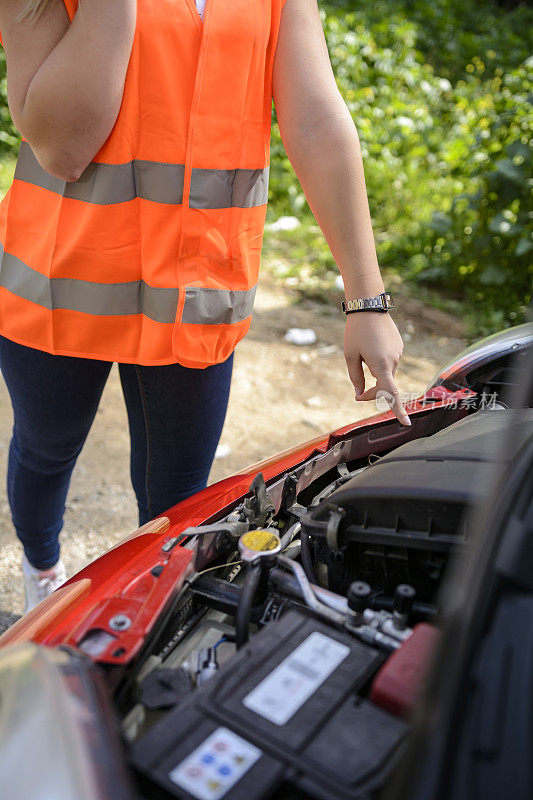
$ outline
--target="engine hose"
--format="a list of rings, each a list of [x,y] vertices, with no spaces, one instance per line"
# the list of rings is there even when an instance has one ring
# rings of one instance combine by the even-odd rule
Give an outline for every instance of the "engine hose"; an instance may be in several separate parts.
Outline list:
[[[394,598],[381,595],[371,597],[368,606],[373,610],[383,610],[392,612],[394,607]],[[413,604],[411,613],[421,616],[436,617],[438,614],[438,607],[424,602],[415,601]]]
[[[247,571],[246,575],[239,599],[235,620],[236,635],[235,639],[237,650],[241,647],[248,641],[249,631],[249,627],[254,599],[258,589],[261,577],[261,568],[259,564],[251,564]]]
[[[318,583],[316,576],[314,572],[312,556],[311,554],[310,537],[308,533],[302,531],[300,536],[301,540],[301,562],[307,578],[311,583],[316,584]]]

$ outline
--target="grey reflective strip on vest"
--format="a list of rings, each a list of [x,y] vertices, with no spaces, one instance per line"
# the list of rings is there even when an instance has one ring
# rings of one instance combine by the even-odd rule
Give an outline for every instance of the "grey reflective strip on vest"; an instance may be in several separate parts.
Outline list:
[[[37,304],[50,310],[63,309],[100,316],[115,316],[143,314],[156,322],[170,324],[175,322],[178,302],[178,289],[152,287],[142,280],[112,284],[103,284],[68,278],[48,278],[32,268],[13,255],[5,252],[0,243],[0,285],[17,296]],[[256,290],[255,286],[247,291],[195,287],[187,288],[182,321],[195,324],[230,324],[242,321],[251,314]]]
[[[251,315],[257,287],[257,285],[248,290],[221,290],[212,288],[192,287],[187,287],[182,318],[183,323],[200,324],[229,324],[241,322]]]
[[[212,170],[193,168],[192,172],[189,204],[191,208],[207,209],[212,208],[227,208],[231,207],[246,208],[267,204],[268,192],[269,168],[260,169]]]
[[[114,204],[131,201],[137,197],[155,202],[170,204],[181,204],[183,199],[184,165],[170,164],[141,160],[115,165],[91,162],[77,181],[67,182],[52,175],[42,168],[28,143],[21,142],[14,178],[66,197],[98,205]],[[237,207],[243,208],[267,204],[269,171],[267,167],[263,169],[245,169],[223,170],[194,168],[192,172],[189,204],[191,208],[207,209]]]
[[[16,179],[30,183],[66,197],[99,205],[105,205],[131,201],[137,197],[162,203],[173,204],[181,204],[183,194],[184,167],[180,165],[171,165],[146,161],[136,161],[117,165],[101,164],[93,162],[86,168],[78,180],[73,182],[66,182],[52,175],[42,168],[28,143],[22,141],[14,175]]]
[[[56,309],[63,309],[95,315],[105,316],[142,314],[159,323],[174,323],[178,304],[178,290],[173,288],[161,288],[151,287],[143,281],[137,281],[112,284],[100,284],[77,279],[59,278],[50,279],[33,269],[16,257],[2,251],[0,270],[0,285],[16,295],[51,310]]]

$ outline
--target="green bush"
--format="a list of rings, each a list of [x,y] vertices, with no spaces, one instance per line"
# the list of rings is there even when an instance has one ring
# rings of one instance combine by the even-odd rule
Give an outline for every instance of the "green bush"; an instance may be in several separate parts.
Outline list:
[[[378,0],[370,5],[354,0],[321,6],[321,16],[336,81],[355,122],[361,143],[367,188],[379,261],[383,268],[395,269],[414,286],[424,284],[440,289],[443,296],[462,298],[475,335],[521,321],[531,292],[531,241],[532,233],[530,132],[532,128],[532,53],[533,10],[523,5],[506,12],[487,0],[435,0],[430,5],[404,0]],[[293,214],[312,225],[313,218],[283,148],[276,124],[273,129],[269,220],[282,214]],[[323,238],[313,232],[306,238],[314,260],[305,263],[303,277],[314,293],[318,285],[330,285],[338,272]]]
[[[18,151],[20,141],[20,137],[11,120],[7,100],[7,89],[6,72],[5,55],[3,50],[0,50],[0,159],[11,156],[14,157]]]
[[[444,283],[458,292],[464,291],[471,304],[484,310],[476,315],[479,331],[485,333],[525,317],[527,305],[531,300],[533,281],[533,144],[529,136],[533,126],[533,57],[501,79],[493,79],[494,91],[490,108],[475,106],[478,126],[469,160],[468,191],[453,198],[449,213],[434,212],[430,227],[432,235],[427,246],[427,265],[419,269],[414,265],[413,277],[433,284]]]

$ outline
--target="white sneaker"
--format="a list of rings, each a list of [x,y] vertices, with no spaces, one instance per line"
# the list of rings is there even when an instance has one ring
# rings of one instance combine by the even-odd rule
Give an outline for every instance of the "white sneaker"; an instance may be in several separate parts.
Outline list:
[[[56,589],[64,583],[67,578],[65,566],[61,558],[58,561],[54,566],[46,570],[39,570],[33,567],[29,562],[25,554],[23,554],[22,565],[25,593],[25,604],[24,613],[30,610],[47,597]]]

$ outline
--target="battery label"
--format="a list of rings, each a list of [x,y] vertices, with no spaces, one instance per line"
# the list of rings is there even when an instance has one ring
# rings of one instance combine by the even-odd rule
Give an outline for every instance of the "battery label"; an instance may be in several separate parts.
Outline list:
[[[286,724],[298,710],[315,692],[318,688],[350,653],[349,647],[319,632],[313,632],[260,683],[243,699],[243,704],[249,709],[273,723],[280,726]]]
[[[221,727],[214,732],[169,773],[169,779],[199,800],[220,800],[234,786],[262,755],[262,751],[230,730]]]

